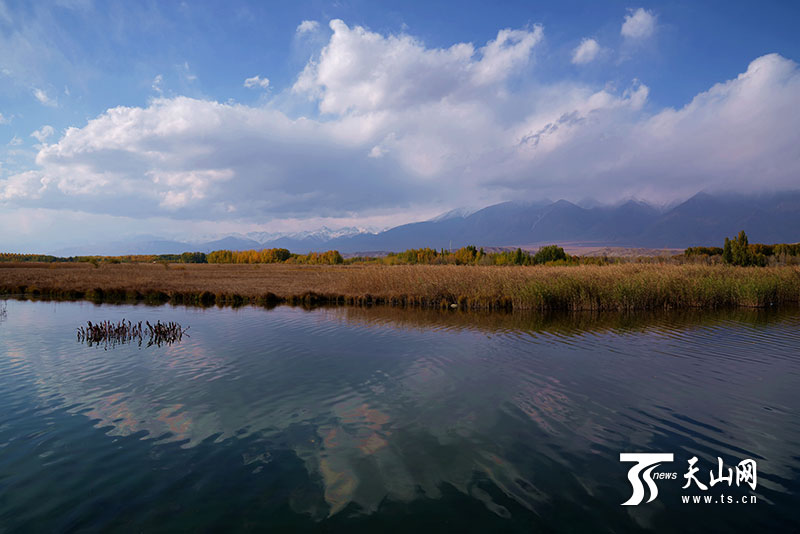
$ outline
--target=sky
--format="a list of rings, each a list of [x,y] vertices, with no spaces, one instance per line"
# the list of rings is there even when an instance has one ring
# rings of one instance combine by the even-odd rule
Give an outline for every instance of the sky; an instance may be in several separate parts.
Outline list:
[[[633,198],[664,205],[702,191],[786,190],[800,187],[800,39],[796,30],[800,7],[797,2],[617,2],[613,1],[395,2],[356,1],[266,2],[113,1],[69,0],[35,2],[0,0],[0,250],[43,253],[64,246],[116,240],[143,234],[193,241],[230,234],[287,232],[353,226],[375,229],[431,218],[452,208],[479,207],[506,200],[561,199],[610,203]]]

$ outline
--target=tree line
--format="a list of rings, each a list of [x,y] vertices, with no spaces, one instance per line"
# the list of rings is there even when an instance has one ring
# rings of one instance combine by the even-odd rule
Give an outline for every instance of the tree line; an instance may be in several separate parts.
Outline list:
[[[363,263],[391,265],[441,264],[458,265],[537,265],[548,264],[565,265],[617,263],[631,260],[617,258],[572,256],[565,253],[564,249],[556,245],[543,246],[535,254],[520,249],[496,252],[487,252],[483,249],[471,245],[454,250],[426,248],[410,249],[380,257],[354,257],[346,259],[336,250],[295,254],[284,248],[236,251],[232,250],[217,250],[209,253],[197,252],[185,252],[181,254],[61,257],[39,254],[0,253],[0,262],[41,262],[50,263],[61,262],[76,263],[87,262],[97,266],[102,263],[172,263],[253,264],[276,263],[319,265],[329,265]],[[667,261],[682,263],[697,258],[704,262],[718,262],[740,266],[763,266],[773,264],[800,264],[800,244],[750,244],[746,232],[742,231],[732,239],[726,237],[722,247],[689,247],[682,254]],[[639,258],[635,261],[647,261],[649,258]],[[665,258],[656,258],[662,263]]]
[[[388,254],[382,257],[356,257],[344,259],[338,251],[334,250],[323,252],[311,252],[307,254],[295,254],[286,249],[271,249],[238,251],[220,250],[209,253],[206,257],[206,263],[239,264],[272,263],[307,264],[325,264],[329,265],[342,264],[365,263],[392,265],[438,264],[473,265],[534,265],[557,262],[566,263],[578,261],[565,253],[563,248],[553,245],[543,247],[534,254],[521,250],[488,253],[471,245],[454,251],[438,250],[431,248],[408,249],[402,252]]]
[[[155,255],[128,255],[110,256],[94,255],[62,257],[50,255],[17,253],[0,253],[0,262],[24,262],[57,263],[93,263],[97,262],[116,263],[144,263],[164,261],[173,262],[188,262],[183,260],[183,256],[187,254],[203,254],[201,253],[167,254]]]
[[[580,261],[577,257],[567,255],[561,247],[553,245],[543,247],[533,254],[518,248],[512,251],[488,252],[471,245],[452,251],[429,248],[411,249],[401,252],[389,254],[383,257],[356,257],[345,260],[337,250],[304,254],[295,254],[284,248],[274,248],[258,250],[217,250],[209,253],[197,252],[185,252],[180,254],[106,256],[78,256],[65,258],[47,255],[29,254],[0,253],[0,262],[87,262],[97,266],[101,263],[173,263],[248,264],[278,263],[320,265],[329,265],[363,263],[374,263],[391,265],[438,264],[471,265],[538,265],[548,263],[574,264]]]
[[[206,257],[206,263],[229,264],[287,263],[294,264],[329,265],[344,264],[344,259],[338,251],[332,250],[321,252],[311,252],[307,254],[295,254],[284,248],[271,248],[273,249],[235,251],[229,250],[220,250],[209,253]]]
[[[414,265],[419,264],[438,265],[536,265],[548,263],[560,263],[565,264],[578,260],[566,254],[562,248],[556,245],[551,245],[543,247],[533,254],[520,248],[512,251],[486,252],[481,248],[470,245],[453,251],[442,249],[438,250],[430,248],[409,249],[405,251],[396,253],[390,253],[383,257],[357,257],[346,260],[347,263],[375,263],[389,265]]]
[[[724,264],[739,266],[767,266],[770,262],[781,263],[796,263],[796,259],[800,256],[800,243],[792,244],[763,244],[759,243],[750,244],[744,229],[738,235],[731,239],[727,237],[724,240],[723,247],[694,247],[686,248],[685,256],[719,256]]]

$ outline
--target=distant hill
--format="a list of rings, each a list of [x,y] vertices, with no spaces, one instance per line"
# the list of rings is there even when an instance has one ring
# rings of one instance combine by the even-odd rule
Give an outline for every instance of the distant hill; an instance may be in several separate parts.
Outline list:
[[[280,247],[299,253],[335,249],[346,255],[367,251],[400,251],[411,248],[458,248],[465,246],[534,248],[540,245],[553,243],[595,247],[674,248],[709,245],[720,246],[725,238],[745,229],[752,243],[800,242],[800,191],[751,195],[699,193],[683,202],[662,210],[644,202],[631,200],[614,206],[599,206],[584,202],[590,207],[582,207],[565,200],[533,202],[505,202],[476,210],[453,210],[428,221],[406,224],[376,233],[356,228],[296,233],[278,236],[254,233],[247,236],[230,236],[219,240],[200,243],[161,240],[152,238],[57,250],[56,255],[103,254],[159,254],[222,249],[240,250]]]
[[[57,256],[106,255],[168,254],[178,254],[189,251],[208,252],[222,249],[237,250],[258,249],[263,248],[261,243],[254,240],[231,236],[216,240],[200,243],[194,243],[170,240],[163,240],[146,236],[139,236],[129,240],[103,243],[73,247],[62,248],[52,253]]]
[[[286,248],[292,251],[304,251],[319,250],[325,247],[326,243],[335,238],[366,233],[365,229],[351,227],[333,230],[324,227],[312,232],[297,232],[286,234],[271,234],[254,232],[246,235],[233,235],[210,241],[194,242],[162,239],[156,236],[140,235],[124,240],[61,248],[52,252],[55,256],[107,255],[174,254],[190,251],[207,252],[224,249],[231,250],[243,250],[269,248]]]
[[[712,194],[700,193],[685,201],[666,210],[661,210],[646,203],[632,200],[619,205],[584,208],[565,200],[548,203],[531,203],[509,202],[494,205],[464,216],[455,216],[399,226],[377,234],[365,234],[328,240],[321,248],[333,248],[345,253],[369,250],[402,250],[427,246],[434,248],[456,248],[471,244],[478,246],[529,246],[553,243],[567,243],[597,246],[663,248],[682,248],[701,245],[720,245],[726,236],[731,237],[744,228],[752,242],[800,242],[800,191],[756,195]]]
[[[156,254],[173,254],[193,250],[193,245],[184,242],[139,236],[128,240],[98,243],[61,248],[53,251],[53,255],[64,257],[77,256],[104,255],[114,256],[121,255]]]

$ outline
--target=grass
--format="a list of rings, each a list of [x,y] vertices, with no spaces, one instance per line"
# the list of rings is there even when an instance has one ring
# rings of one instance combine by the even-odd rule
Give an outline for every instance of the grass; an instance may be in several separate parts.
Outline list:
[[[271,264],[233,265],[209,264],[104,264],[97,267],[85,264],[19,264],[0,264],[0,294],[40,298],[81,299],[116,302],[131,301],[207,305],[345,304],[354,305],[387,304],[408,307],[477,309],[579,310],[647,310],[697,308],[717,308],[734,306],[761,307],[800,302],[800,270],[797,266],[744,268],[719,265],[663,265],[641,264],[516,267],[433,265],[350,265],[326,266]]]

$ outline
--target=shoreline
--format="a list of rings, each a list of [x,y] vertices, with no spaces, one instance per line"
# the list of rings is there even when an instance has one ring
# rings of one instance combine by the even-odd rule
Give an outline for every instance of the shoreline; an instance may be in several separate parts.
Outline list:
[[[736,267],[720,265],[669,265],[629,263],[609,266],[563,266],[503,267],[414,265],[410,266],[291,266],[276,264],[213,265],[205,264],[122,264],[94,267],[88,264],[0,264],[0,296],[53,300],[86,300],[91,302],[238,306],[246,304],[271,307],[281,304],[308,306],[361,306],[384,305],[408,308],[480,310],[599,311],[623,311],[677,309],[714,309],[728,307],[760,308],[800,303],[800,268],[796,266],[774,267]]]

